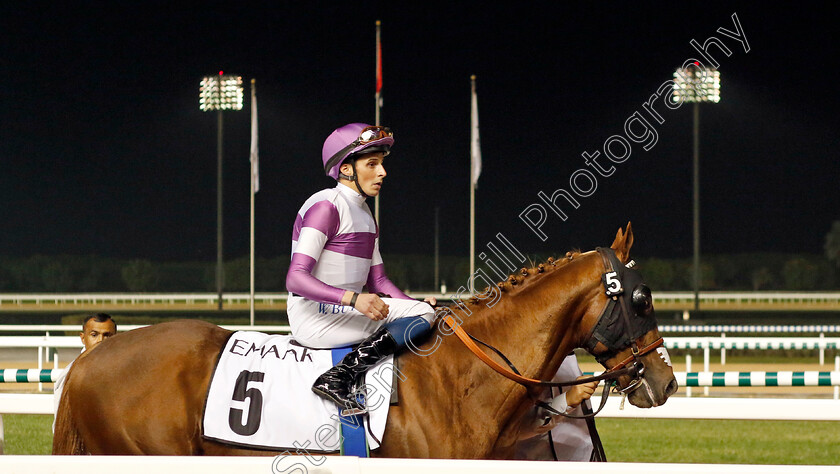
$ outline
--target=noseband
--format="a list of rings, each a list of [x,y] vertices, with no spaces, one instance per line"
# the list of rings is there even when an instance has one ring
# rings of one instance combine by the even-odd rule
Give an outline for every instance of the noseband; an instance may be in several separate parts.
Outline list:
[[[631,384],[618,392],[628,394],[641,386],[645,367],[639,358],[664,344],[661,337],[652,343],[639,349],[638,340],[651,329],[656,327],[656,323],[652,316],[647,318],[631,318],[631,307],[625,287],[631,288],[631,299],[637,285],[641,285],[641,276],[638,272],[627,267],[619,262],[612,248],[596,248],[601,256],[605,267],[605,272],[602,277],[605,293],[609,298],[603,311],[589,335],[586,347],[591,352],[599,341],[607,347],[608,351],[595,357],[602,364],[629,346],[632,350],[632,355],[599,375],[563,382],[543,381],[522,376],[510,360],[496,348],[479,340],[466,332],[448,311],[442,317],[444,322],[466,346],[470,351],[491,368],[507,378],[527,387],[534,386],[559,387],[575,385],[604,380],[615,380],[624,375],[632,377]],[[612,383],[607,383],[603,390],[600,407],[593,413],[582,416],[576,416],[558,412],[545,402],[535,401],[537,405],[557,414],[572,418],[589,418],[599,413],[605,405]],[[480,344],[492,350],[506,362],[507,368],[498,363],[484,352],[476,343]]]

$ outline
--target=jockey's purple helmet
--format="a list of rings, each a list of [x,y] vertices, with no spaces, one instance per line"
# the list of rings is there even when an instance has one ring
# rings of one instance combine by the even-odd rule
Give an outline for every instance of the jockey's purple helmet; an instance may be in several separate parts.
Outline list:
[[[351,123],[334,130],[325,141],[322,150],[322,158],[325,174],[338,181],[340,167],[350,155],[374,152],[385,152],[386,156],[390,152],[390,148],[394,143],[393,135],[387,127],[370,126],[364,123]]]

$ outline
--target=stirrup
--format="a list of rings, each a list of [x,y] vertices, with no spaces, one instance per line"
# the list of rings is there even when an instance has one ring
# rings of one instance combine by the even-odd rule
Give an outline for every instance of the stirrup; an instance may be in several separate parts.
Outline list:
[[[346,417],[368,413],[368,407],[367,407],[365,394],[361,393],[360,394],[355,388],[348,396],[344,403],[344,408],[340,410],[340,415]],[[351,404],[357,405],[352,407]]]
[[[361,408],[348,408],[340,410],[340,416],[345,417],[359,415],[368,413],[368,409],[366,406]]]

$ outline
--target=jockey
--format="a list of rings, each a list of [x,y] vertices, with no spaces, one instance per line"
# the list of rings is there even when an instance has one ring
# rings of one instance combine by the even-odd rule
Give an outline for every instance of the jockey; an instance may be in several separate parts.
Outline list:
[[[355,397],[355,383],[367,370],[386,357],[418,341],[430,331],[435,312],[430,304],[412,299],[395,286],[386,276],[379,250],[379,229],[364,199],[379,195],[386,174],[382,161],[395,141],[389,128],[354,122],[337,129],[323,143],[322,158],[325,174],[339,182],[335,187],[319,191],[306,200],[298,212],[293,229],[291,262],[286,279],[286,287],[289,292],[287,311],[293,337],[302,344],[317,348],[331,348],[359,344],[340,363],[317,378],[312,388],[315,393],[345,408],[344,414],[362,413],[366,409]]]

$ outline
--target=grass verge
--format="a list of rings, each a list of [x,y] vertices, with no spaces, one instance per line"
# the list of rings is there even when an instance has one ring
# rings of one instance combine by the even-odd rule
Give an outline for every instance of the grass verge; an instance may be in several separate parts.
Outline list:
[[[834,465],[840,462],[840,422],[785,421],[620,419],[603,418],[596,422],[609,461],[618,462],[694,463],[809,465]]]
[[[840,422],[697,420],[625,419],[599,418],[597,424],[609,461],[618,462],[733,464],[834,465],[840,463]],[[30,455],[37,454],[50,454],[52,442],[52,415],[3,415],[6,437],[6,454]]]

